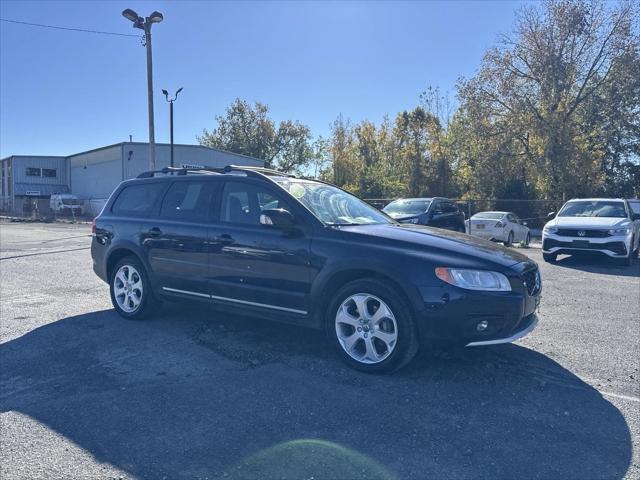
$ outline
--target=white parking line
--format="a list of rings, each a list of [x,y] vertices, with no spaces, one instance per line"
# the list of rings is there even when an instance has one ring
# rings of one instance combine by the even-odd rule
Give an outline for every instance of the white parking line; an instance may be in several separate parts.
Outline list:
[[[635,402],[640,402],[640,398],[638,397],[630,396],[608,392],[600,390],[598,390],[602,395],[621,399],[630,401]]]

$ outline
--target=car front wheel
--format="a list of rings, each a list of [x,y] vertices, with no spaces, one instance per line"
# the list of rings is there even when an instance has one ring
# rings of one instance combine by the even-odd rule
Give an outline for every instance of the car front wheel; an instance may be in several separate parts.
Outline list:
[[[340,289],[334,297],[328,310],[327,327],[329,335],[343,361],[355,369],[370,373],[392,372],[406,365],[415,355],[418,349],[418,338],[410,307],[402,294],[391,284],[375,279],[368,279],[351,282]]]
[[[113,269],[110,281],[110,291],[112,303],[115,309],[119,315],[127,319],[140,319],[148,315],[154,311],[158,304],[152,292],[150,284],[144,267],[138,259],[132,256],[124,258],[117,263]]]
[[[557,254],[553,254],[549,253],[550,254],[544,253],[543,254],[543,260],[549,263],[555,263],[557,258]]]

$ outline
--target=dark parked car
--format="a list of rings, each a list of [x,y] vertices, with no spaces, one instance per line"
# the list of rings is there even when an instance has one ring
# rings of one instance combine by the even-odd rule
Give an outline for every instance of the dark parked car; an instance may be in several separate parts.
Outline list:
[[[361,200],[332,185],[257,168],[229,167],[196,171],[175,169],[144,173],[137,179],[125,181],[116,189],[94,223],[92,249],[93,267],[98,276],[110,285],[111,298],[116,311],[125,318],[136,319],[149,315],[163,300],[199,300],[225,310],[317,328],[325,331],[343,359],[354,368],[373,372],[395,370],[410,361],[420,347],[437,340],[466,345],[483,345],[509,342],[530,332],[537,323],[535,312],[540,300],[541,284],[537,265],[522,254],[477,238],[417,225],[399,224]]]
[[[406,223],[431,226],[465,233],[465,218],[464,214],[455,203],[445,198],[437,197],[432,198],[417,198],[399,199],[390,203],[382,209],[385,213],[401,223]]]

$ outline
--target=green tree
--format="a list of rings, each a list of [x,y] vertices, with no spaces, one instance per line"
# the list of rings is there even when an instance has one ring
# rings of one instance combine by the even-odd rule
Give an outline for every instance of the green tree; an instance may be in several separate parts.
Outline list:
[[[226,110],[225,115],[216,117],[217,126],[213,131],[204,130],[202,135],[197,138],[201,145],[217,148],[265,160],[265,166],[287,172],[298,171],[306,167],[312,152],[310,129],[306,125],[289,120],[282,121],[276,126],[275,122],[268,116],[269,109],[266,105],[256,102],[253,106],[244,100],[236,99]]]

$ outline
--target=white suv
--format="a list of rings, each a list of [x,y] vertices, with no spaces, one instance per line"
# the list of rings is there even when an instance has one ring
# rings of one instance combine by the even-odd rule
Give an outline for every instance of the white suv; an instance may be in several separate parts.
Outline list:
[[[625,264],[631,264],[638,253],[640,238],[640,214],[634,213],[627,201],[622,199],[593,199],[576,199],[568,201],[553,219],[544,226],[542,238],[543,242],[543,256],[545,261],[551,262],[555,261],[558,254],[572,254],[592,252],[597,252],[619,260]]]

